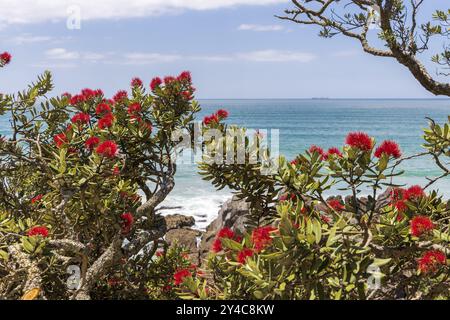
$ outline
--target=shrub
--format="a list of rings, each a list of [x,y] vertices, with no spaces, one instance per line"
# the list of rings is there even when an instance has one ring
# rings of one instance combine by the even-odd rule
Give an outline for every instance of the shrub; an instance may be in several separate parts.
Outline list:
[[[223,158],[221,151],[234,148],[233,144],[227,143],[225,132],[243,130],[217,121],[209,121],[208,125],[223,132],[223,137],[218,136],[209,141],[209,150],[200,166],[201,174],[218,188],[229,187],[240,197],[251,203],[248,232],[240,237],[230,230],[217,237],[209,259],[207,272],[211,279],[207,284],[197,281],[198,287],[190,288],[193,297],[197,297],[199,288],[209,287],[210,298],[229,299],[428,299],[449,297],[450,289],[448,257],[449,249],[449,205],[434,191],[426,191],[437,179],[449,176],[450,170],[444,166],[450,155],[450,137],[449,122],[442,127],[432,121],[429,129],[425,130],[426,152],[422,156],[430,154],[444,173],[438,177],[430,180],[426,187],[414,186],[403,188],[395,183],[395,178],[403,173],[397,169],[399,164],[415,156],[401,158],[401,148],[393,141],[384,141],[378,146],[373,138],[362,132],[349,133],[342,148],[332,148],[327,152],[316,145],[290,162],[280,156],[278,172],[272,175],[261,175],[262,162],[242,164],[210,161]],[[345,203],[338,199],[325,199],[324,193],[336,184],[349,194]],[[366,199],[358,195],[366,190],[370,191]],[[251,143],[247,140],[246,146],[249,153]],[[390,191],[382,193],[388,187]],[[266,149],[263,154],[270,154]]]
[[[0,95],[0,115],[10,114],[11,132],[0,140],[0,174],[2,178],[0,185],[0,297],[10,299],[21,298],[73,299],[104,298],[141,298],[147,296],[148,282],[157,281],[158,276],[154,271],[146,272],[165,231],[164,221],[155,214],[155,208],[173,188],[176,166],[172,159],[175,145],[170,136],[176,130],[189,130],[191,121],[199,110],[198,104],[192,100],[194,91],[189,72],[184,72],[178,77],[166,77],[165,81],[153,80],[151,90],[146,89],[140,79],[133,79],[130,93],[121,90],[111,99],[107,99],[101,90],[85,89],[74,95],[67,93],[51,98],[46,97],[53,87],[51,74],[47,71],[27,89],[15,95]],[[69,288],[66,281],[73,269],[80,286]],[[8,64],[12,57],[2,54],[1,66]],[[121,284],[104,287],[108,281]]]

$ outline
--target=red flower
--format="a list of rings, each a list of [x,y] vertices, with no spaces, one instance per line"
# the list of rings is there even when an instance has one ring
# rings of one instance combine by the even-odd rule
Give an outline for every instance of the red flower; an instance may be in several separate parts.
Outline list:
[[[184,91],[181,93],[186,100],[191,100],[193,99],[192,92],[188,91]]]
[[[165,77],[164,78],[164,84],[167,85],[176,80],[177,79],[172,76],[167,76]]]
[[[82,103],[85,102],[85,98],[84,95],[78,95],[80,94],[76,95],[75,95],[70,98],[70,104],[73,105],[77,105]]]
[[[103,118],[99,119],[98,123],[98,127],[101,129],[103,129],[108,128],[112,126],[114,120],[114,116],[110,113],[107,113]]]
[[[118,148],[115,142],[108,140],[99,145],[96,149],[96,153],[108,158],[112,158],[115,157],[118,151]]]
[[[340,201],[335,199],[332,199],[327,201],[327,204],[336,211],[341,211],[345,209],[345,207]]]
[[[418,261],[419,266],[419,270],[424,273],[427,273],[431,271],[436,271],[436,270],[439,266],[440,265],[445,265],[446,263],[446,255],[442,251],[436,250],[431,250],[424,253],[424,254]]]
[[[97,137],[94,136],[89,138],[85,141],[85,147],[90,150],[92,150],[100,143],[100,139]]]
[[[143,83],[141,79],[137,77],[136,77],[132,79],[131,83],[131,87],[142,87]]]
[[[234,238],[235,234],[230,228],[226,227],[223,227],[219,232],[217,236],[219,238],[227,238],[231,239]]]
[[[359,149],[363,151],[369,151],[372,149],[373,145],[373,141],[369,136],[369,135],[363,132],[352,132],[347,135],[346,140],[346,144],[352,147]]]
[[[324,223],[329,224],[331,221],[330,217],[329,217],[325,215],[321,214],[320,217],[320,218]]]
[[[31,199],[31,203],[34,204],[37,202],[41,201],[43,197],[43,196],[44,195],[40,194]]]
[[[329,159],[327,158],[331,155],[335,155],[340,158],[344,156],[343,155],[339,149],[335,147],[331,147],[333,148],[329,148],[327,152],[324,156],[325,159]]]
[[[90,118],[89,114],[83,113],[78,113],[72,117],[71,120],[72,123],[80,125],[89,123],[90,119]]]
[[[405,190],[404,193],[404,198],[407,200],[413,200],[426,196],[426,195],[423,189],[418,185],[414,185]]]
[[[313,145],[309,148],[309,152],[312,154],[314,154],[316,152],[320,155],[321,155],[322,160],[323,159],[325,158],[325,154],[324,150],[320,147],[315,145]]]
[[[219,121],[219,119],[217,115],[216,114],[212,114],[214,115],[206,116],[204,118],[203,123],[204,125],[208,125],[212,123],[218,123]]]
[[[86,88],[81,91],[81,95],[83,96],[85,100],[88,100],[96,96],[97,95],[97,91],[91,90],[93,89]]]
[[[184,81],[191,82],[192,78],[191,77],[191,73],[188,71],[183,71],[177,78],[177,80],[182,81]]]
[[[0,61],[2,65],[5,65],[10,63],[12,57],[10,53],[6,52],[2,52],[4,53],[0,54]]]
[[[128,108],[128,114],[132,115],[137,113],[141,111],[142,108],[140,104],[136,102],[137,103],[132,103]]]
[[[190,271],[187,269],[183,269],[176,272],[173,277],[174,277],[174,281],[175,285],[179,285],[183,283],[185,279],[185,278],[192,277],[191,271]]]
[[[94,90],[94,96],[99,97],[103,96],[104,94],[102,90],[100,89],[96,89],[98,90]]]
[[[399,147],[397,143],[393,141],[389,140],[386,140],[382,142],[382,143],[375,151],[374,156],[375,154],[375,157],[379,158],[384,154],[388,155],[389,157],[400,158],[401,156],[401,152]]]
[[[53,139],[55,144],[56,144],[57,148],[61,148],[64,144],[68,142],[66,135],[64,133],[60,133],[60,134],[55,135]]]
[[[118,103],[123,101],[123,100],[127,98],[128,95],[126,91],[122,90],[119,91],[115,94],[113,98],[114,102]]]
[[[232,239],[235,237],[235,233],[229,228],[225,227],[219,231],[216,238],[213,243],[212,247],[212,251],[217,253],[218,252],[222,251],[222,244],[221,239],[223,238],[227,238]]]
[[[264,249],[267,246],[271,244],[272,240],[270,233],[276,230],[277,229],[271,226],[266,226],[264,227],[259,227],[253,230],[251,238],[253,243],[256,250],[256,251],[260,251]]]
[[[229,115],[228,111],[227,111],[223,109],[219,109],[216,113],[219,119],[226,119],[228,116]]]
[[[404,212],[408,208],[404,200],[399,200],[394,203],[394,207],[396,208],[399,213]]]
[[[284,194],[279,197],[279,201],[287,201],[288,199],[293,200],[297,199],[296,198],[296,195],[292,193],[293,194],[286,193]]]
[[[254,252],[252,249],[247,248],[243,248],[242,250],[238,252],[237,257],[237,261],[242,264],[245,264],[247,259],[248,258],[253,256]]]
[[[162,80],[158,77],[154,77],[156,78],[153,78],[150,84],[150,87],[152,91],[153,91],[162,84]]]
[[[46,237],[48,237],[48,231],[47,227],[43,226],[35,226],[28,230],[27,235],[28,236],[37,236],[39,235],[45,238]]]
[[[128,212],[121,215],[122,223],[122,232],[123,234],[127,234],[129,233],[134,222],[134,218],[132,214],[133,213]]]
[[[120,175],[120,168],[116,165],[115,167],[114,165],[113,171],[113,175],[116,176]]]
[[[101,115],[106,114],[111,112],[111,108],[107,103],[103,102],[96,107],[96,113],[97,115]]]
[[[412,235],[418,237],[425,233],[434,229],[434,225],[430,218],[425,216],[416,216],[411,220],[410,225],[410,230]]]

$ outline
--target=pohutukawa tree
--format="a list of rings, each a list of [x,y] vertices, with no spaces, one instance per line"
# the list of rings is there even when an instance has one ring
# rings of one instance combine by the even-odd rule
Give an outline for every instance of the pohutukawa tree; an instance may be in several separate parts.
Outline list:
[[[436,95],[450,96],[450,84],[444,80],[440,80],[442,76],[448,75],[450,71],[450,45],[448,41],[450,36],[450,8],[446,11],[436,11],[429,21],[423,21],[423,15],[418,14],[425,0],[292,0],[293,8],[284,11],[286,15],[277,17],[299,24],[320,26],[320,36],[327,38],[342,35],[352,38],[359,42],[364,51],[375,56],[393,58],[406,67],[425,89]],[[443,51],[434,53],[432,60],[438,65],[438,76],[434,70],[427,70],[420,60],[420,55],[430,49],[430,42],[437,37],[439,47]],[[372,25],[379,28],[378,41],[370,37]]]
[[[0,139],[0,298],[14,299],[21,298],[71,299],[108,298],[146,298],[152,284],[158,284],[158,276],[172,276],[157,273],[158,268],[147,272],[165,231],[164,220],[157,216],[155,209],[174,187],[175,164],[173,154],[176,143],[172,141],[171,134],[176,130],[188,129],[199,107],[193,100],[194,90],[189,72],[183,72],[177,77],[153,78],[149,91],[138,77],[132,80],[130,92],[120,91],[108,100],[101,90],[85,89],[74,95],[67,93],[51,98],[47,97],[53,86],[50,72],[46,72],[27,89],[14,95],[0,94],[0,115],[9,116],[11,125],[10,132]],[[12,56],[4,52],[0,57],[0,67],[6,66],[10,61]],[[72,285],[66,281],[75,269],[74,279],[79,281]],[[120,290],[111,284],[117,283],[114,278],[121,282]],[[171,267],[163,260],[166,273]]]
[[[239,197],[250,203],[247,232],[240,234],[228,227],[219,232],[212,246],[205,280],[189,272],[183,273],[183,281],[178,293],[185,298],[201,298],[208,297],[216,299],[444,299],[450,294],[449,250],[450,214],[449,202],[430,189],[437,180],[447,176],[449,171],[444,165],[450,157],[450,121],[442,126],[434,123],[425,133],[426,147],[444,171],[443,175],[431,179],[425,187],[395,185],[395,178],[403,173],[397,166],[411,157],[403,157],[399,145],[388,139],[377,145],[373,138],[362,132],[349,133],[342,148],[334,147],[326,151],[315,145],[289,162],[280,156],[278,172],[270,175],[260,174],[265,161],[252,164],[217,162],[219,151],[206,154],[200,168],[202,175],[218,188],[229,187]],[[206,142],[210,150],[228,150],[236,147],[227,141],[226,134],[229,127],[216,116],[205,117],[207,127],[222,131],[223,135]],[[335,184],[348,193],[345,202],[338,198],[326,198],[325,194]],[[252,149],[246,140],[246,152]],[[269,154],[268,150],[262,150],[263,154]]]

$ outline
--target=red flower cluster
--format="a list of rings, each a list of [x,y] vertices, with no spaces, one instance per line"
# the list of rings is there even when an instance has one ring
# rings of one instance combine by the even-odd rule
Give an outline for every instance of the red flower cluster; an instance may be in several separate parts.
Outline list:
[[[55,144],[56,144],[57,148],[61,148],[64,144],[68,142],[68,140],[65,134],[64,133],[60,133],[60,134],[55,135],[53,139]]]
[[[223,109],[219,109],[217,112],[209,116],[205,116],[203,122],[204,125],[208,125],[212,123],[218,123],[222,120],[227,118],[229,114],[228,111],[227,111]]]
[[[162,84],[162,80],[158,77],[154,77],[156,78],[153,78],[150,84],[150,87],[152,91],[153,91]]]
[[[136,77],[132,79],[131,83],[131,87],[142,87],[143,83],[141,79],[137,77]]]
[[[134,103],[130,104],[127,111],[129,115],[136,115],[138,113],[142,110],[140,103],[135,102],[137,103]]]
[[[115,119],[113,114],[111,113],[107,113],[107,114],[100,119],[99,119],[98,123],[98,127],[103,130],[104,129],[111,127]]]
[[[325,159],[329,159],[327,158],[332,155],[336,155],[338,157],[343,157],[343,155],[339,149],[335,147],[332,147],[331,149],[330,147],[325,155]]]
[[[175,273],[173,277],[174,277],[174,281],[175,285],[180,285],[184,282],[185,278],[192,277],[191,271],[187,269],[181,269]]]
[[[188,71],[183,71],[177,78],[178,81],[184,81],[191,82],[192,80],[191,73]]]
[[[312,145],[309,149],[308,151],[312,154],[317,153],[320,155],[322,160],[326,159],[325,158],[325,154],[324,150],[320,147],[316,145]]]
[[[266,226],[264,227],[259,227],[253,230],[251,237],[254,247],[257,252],[261,251],[266,247],[271,244],[272,240],[271,236],[271,232],[272,232],[278,229],[271,226]]]
[[[6,52],[4,52],[0,54],[0,63],[1,65],[5,65],[10,63],[12,57],[10,53]]]
[[[363,132],[352,132],[347,135],[345,143],[350,146],[361,150],[362,151],[369,151],[372,149],[373,145],[373,141],[368,134],[367,134]]]
[[[424,253],[424,255],[418,260],[419,269],[421,272],[426,273],[436,271],[440,264],[441,265],[445,265],[446,263],[446,254],[438,250],[432,250]]]
[[[341,211],[345,209],[345,206],[338,200],[335,199],[331,199],[327,201],[327,204],[336,211]]]
[[[118,91],[113,97],[113,101],[117,103],[119,103],[121,102],[128,97],[128,95],[126,91],[122,90]]]
[[[223,247],[222,248],[222,243],[221,239],[223,238],[227,238],[231,239],[235,238],[235,234],[230,228],[224,227],[226,228],[221,229],[217,235],[217,236],[212,246],[212,251],[217,253],[218,252],[222,251]]]
[[[71,122],[74,124],[81,125],[89,123],[90,119],[90,118],[89,114],[80,112],[81,113],[78,113],[71,118]]]
[[[396,142],[390,140],[386,140],[382,142],[382,143],[375,151],[374,156],[375,154],[375,157],[379,158],[384,154],[388,155],[389,157],[400,158],[401,156],[401,152],[399,146]]]
[[[239,251],[236,257],[238,263],[245,264],[247,259],[248,258],[253,256],[254,255],[254,251],[252,249],[246,248],[244,248],[240,251]]]
[[[118,151],[118,149],[117,144],[113,141],[108,140],[106,141],[105,141],[98,146],[95,151],[99,154],[103,156],[108,158],[112,158],[116,156]]]
[[[98,105],[96,108],[96,114],[100,116],[101,115],[107,114],[111,113],[111,107],[107,103],[103,102],[99,104]]]
[[[429,217],[425,216],[416,216],[411,220],[410,225],[410,230],[412,235],[418,237],[425,233],[430,231],[434,229],[434,225],[432,221]]]
[[[413,201],[422,197],[426,196],[425,192],[424,191],[421,187],[417,185],[413,185],[407,189],[397,188],[393,189],[393,190],[391,194],[391,199],[392,205],[398,210],[396,211],[402,212],[406,210],[408,208],[405,202],[406,201]]]
[[[165,76],[163,80],[165,85],[168,85],[173,82],[177,80],[175,77],[171,76]]]
[[[89,138],[85,141],[85,147],[90,150],[92,150],[100,143],[100,139],[98,137],[94,136]]]
[[[70,97],[70,104],[73,105],[77,105],[85,102],[90,99],[103,96],[103,91],[99,89],[95,90],[89,89],[87,88],[82,90],[80,94],[75,95]]]
[[[47,227],[43,226],[35,226],[28,230],[27,235],[28,236],[37,236],[48,237],[48,231]]]
[[[122,222],[122,232],[123,234],[127,234],[129,233],[134,222],[134,218],[132,214],[133,213],[128,212],[127,213],[123,213],[121,216]]]
[[[36,196],[31,199],[31,203],[34,204],[42,200],[43,196],[44,195],[40,194]]]

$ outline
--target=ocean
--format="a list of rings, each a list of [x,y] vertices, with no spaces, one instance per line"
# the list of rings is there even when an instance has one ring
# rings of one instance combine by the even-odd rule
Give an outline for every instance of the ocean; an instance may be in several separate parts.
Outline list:
[[[293,159],[299,153],[309,148],[313,143],[326,149],[333,146],[341,147],[348,132],[355,131],[364,131],[375,137],[377,142],[390,138],[398,142],[404,155],[412,155],[423,151],[422,130],[428,127],[427,116],[440,123],[445,123],[450,112],[450,100],[431,99],[417,100],[377,100],[293,99],[281,100],[200,100],[202,110],[198,117],[199,120],[220,108],[228,110],[230,114],[227,123],[255,129],[279,129],[280,154],[284,154],[289,159]],[[178,213],[195,216],[197,228],[203,229],[216,217],[221,204],[233,195],[227,190],[217,191],[199,176],[195,165],[182,164],[178,168],[175,188],[165,201],[163,206],[178,207],[174,209],[163,210],[164,214]],[[441,173],[430,158],[417,158],[409,161],[400,168],[406,171],[403,176],[395,180],[396,183],[410,185],[416,184],[423,185],[427,183],[426,177],[434,177]],[[450,198],[450,178],[446,177],[434,185],[433,189],[439,190],[446,198]],[[343,194],[339,191],[331,190],[329,194]]]
[[[398,141],[404,155],[412,155],[423,151],[422,130],[428,126],[427,116],[441,123],[445,123],[450,112],[450,100],[433,99],[415,100],[377,100],[293,99],[274,100],[200,100],[202,110],[198,116],[199,120],[221,108],[228,110],[230,115],[226,123],[262,130],[279,129],[280,152],[290,160],[313,144],[326,148],[334,146],[341,147],[348,132],[355,131],[364,131],[376,138],[377,142],[387,139]],[[175,188],[162,205],[174,208],[161,210],[164,215],[177,213],[194,216],[197,229],[203,229],[216,217],[221,204],[232,196],[229,190],[216,191],[209,182],[203,181],[199,175],[195,164],[183,164],[178,166]],[[395,180],[395,182],[410,185],[416,184],[423,185],[427,182],[426,177],[434,177],[441,173],[429,158],[419,158],[408,161],[402,168],[405,172],[403,176]],[[446,177],[433,186],[447,198],[450,198],[450,178]],[[7,134],[9,123],[8,117],[0,117],[0,134]],[[333,189],[330,194],[342,193]]]

